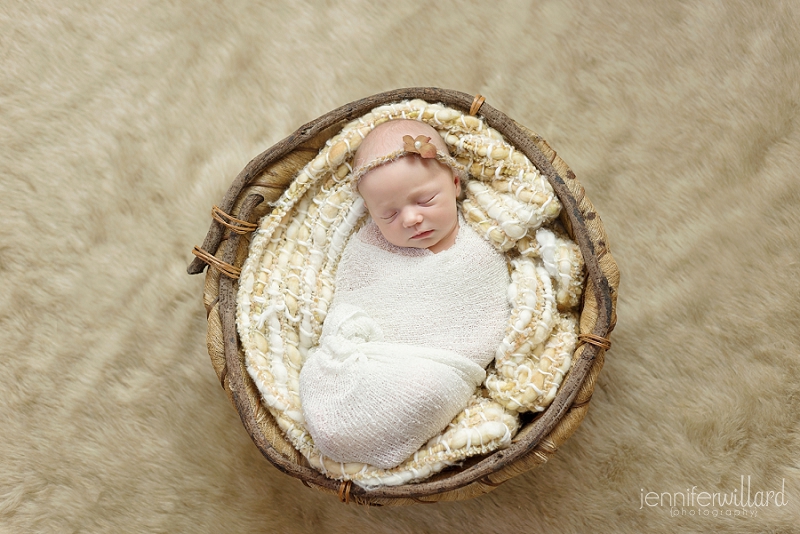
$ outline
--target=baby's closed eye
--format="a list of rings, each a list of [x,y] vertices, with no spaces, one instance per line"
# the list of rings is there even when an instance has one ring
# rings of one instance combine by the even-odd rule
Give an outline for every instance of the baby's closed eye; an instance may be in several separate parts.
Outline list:
[[[423,206],[431,204],[436,197],[438,195],[433,195],[425,200],[418,202],[418,204]]]

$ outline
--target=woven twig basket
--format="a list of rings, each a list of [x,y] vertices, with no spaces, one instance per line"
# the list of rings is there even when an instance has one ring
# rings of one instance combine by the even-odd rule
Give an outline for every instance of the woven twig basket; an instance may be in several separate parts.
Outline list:
[[[258,448],[279,470],[301,480],[305,485],[336,495],[344,502],[373,505],[398,505],[467,499],[486,493],[513,477],[544,463],[576,429],[586,413],[616,319],[615,306],[620,273],[609,251],[603,225],[574,174],[543,139],[485,103],[482,98],[455,91],[432,88],[406,88],[382,93],[344,105],[305,125],[252,160],[235,179],[219,206],[212,209],[213,221],[202,247],[195,247],[196,258],[187,269],[190,274],[198,274],[210,263],[203,296],[208,320],[207,349],[221,384],[236,408],[245,427]],[[581,341],[569,371],[551,405],[535,417],[523,418],[523,426],[509,447],[483,457],[472,458],[458,468],[450,468],[421,483],[368,490],[326,477],[311,467],[286,439],[277,424],[261,403],[259,393],[246,370],[235,322],[238,272],[248,254],[249,236],[258,220],[270,211],[269,203],[277,199],[304,165],[348,122],[378,106],[410,99],[421,99],[476,113],[527,157],[546,176],[563,206],[561,221],[580,248],[586,267],[586,282],[580,320]]]

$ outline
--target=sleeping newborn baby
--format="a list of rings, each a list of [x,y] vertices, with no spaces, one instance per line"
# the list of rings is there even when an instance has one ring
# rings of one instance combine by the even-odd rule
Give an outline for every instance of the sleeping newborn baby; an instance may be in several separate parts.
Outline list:
[[[503,337],[510,310],[507,298],[509,274],[505,258],[462,220],[456,203],[467,171],[450,156],[444,140],[427,124],[412,120],[394,120],[380,124],[365,137],[355,154],[354,177],[371,219],[347,243],[336,274],[336,291],[325,320],[318,347],[311,351],[300,373],[300,397],[307,428],[320,452],[335,461],[364,463],[385,469],[397,466],[445,428],[464,408],[485,377],[485,371]]]

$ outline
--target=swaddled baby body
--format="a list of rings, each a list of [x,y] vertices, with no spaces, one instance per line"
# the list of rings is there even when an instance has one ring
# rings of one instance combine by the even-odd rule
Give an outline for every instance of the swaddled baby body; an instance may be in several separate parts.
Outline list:
[[[509,276],[505,258],[460,218],[456,202],[464,171],[448,154],[446,145],[434,129],[418,121],[396,120],[379,125],[363,141],[355,159],[356,177],[371,219],[347,244],[337,270],[335,295],[326,318],[318,347],[310,353],[300,373],[300,396],[307,428],[321,453],[339,462],[360,462],[386,469],[399,465],[444,428],[462,410],[485,377],[485,369],[503,337],[509,314],[507,295]]]

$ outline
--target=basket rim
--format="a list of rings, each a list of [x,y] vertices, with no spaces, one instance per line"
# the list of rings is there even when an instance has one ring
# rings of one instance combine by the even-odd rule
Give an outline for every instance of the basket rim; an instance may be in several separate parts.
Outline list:
[[[616,266],[610,258],[605,240],[598,240],[587,227],[587,214],[595,219],[593,209],[580,188],[580,199],[576,197],[553,165],[555,154],[550,160],[534,142],[534,134],[485,102],[480,102],[480,115],[487,124],[504,135],[508,142],[525,154],[547,178],[563,206],[563,211],[570,224],[573,236],[582,253],[597,306],[597,317],[591,334],[606,338],[614,327],[615,294],[606,272]],[[577,348],[571,368],[550,406],[531,423],[524,437],[507,448],[491,453],[470,467],[443,479],[367,490],[356,486],[347,489],[352,497],[365,499],[404,499],[436,495],[457,490],[487,477],[529,454],[566,415],[598,356],[602,357],[603,348],[589,344]],[[431,102],[439,102],[466,112],[474,111],[479,98],[462,92],[431,87],[412,87],[379,93],[341,106],[305,124],[288,136],[251,160],[233,181],[219,206],[228,214],[247,185],[271,165],[327,129],[365,114],[377,106],[408,99],[420,99]],[[250,378],[239,363],[239,339],[235,324],[236,296],[236,280],[221,275],[219,282],[219,310],[224,336],[224,349],[231,394],[244,426],[264,456],[281,471],[303,481],[334,492],[341,488],[341,482],[327,477],[314,469],[297,464],[274,449],[259,428],[254,411],[247,397],[246,382]],[[225,227],[214,219],[203,243],[203,249],[215,253],[224,262],[232,264],[239,245],[239,234],[231,234],[221,247]],[[248,221],[254,210],[265,198],[254,192],[246,197],[235,217]],[[204,270],[206,263],[196,257],[187,269],[190,274],[198,274]],[[574,181],[575,175],[569,170],[566,177]],[[604,262],[605,270],[600,264],[601,256],[607,256]]]

